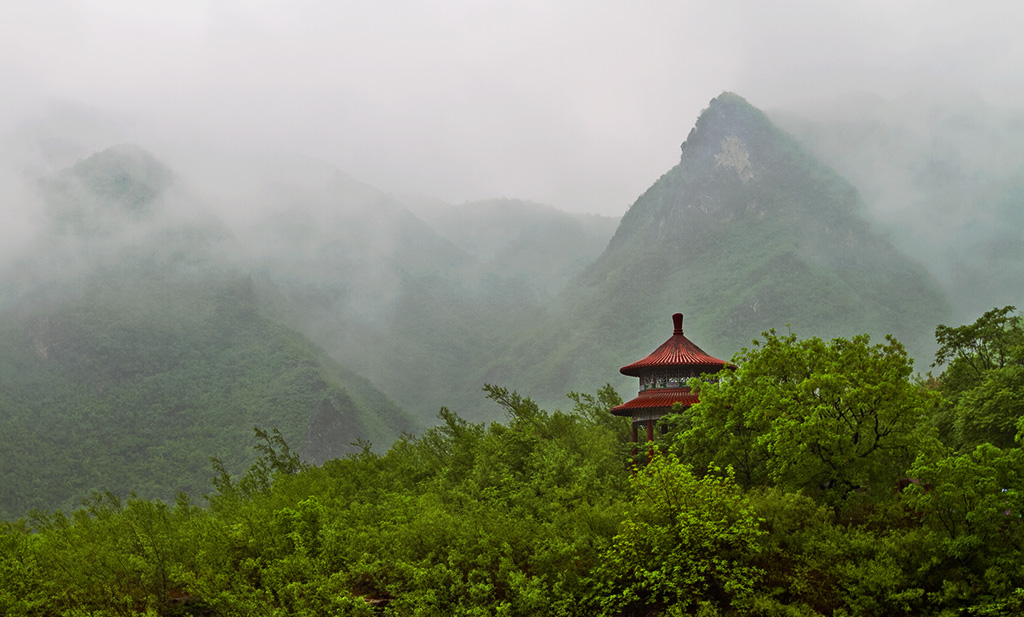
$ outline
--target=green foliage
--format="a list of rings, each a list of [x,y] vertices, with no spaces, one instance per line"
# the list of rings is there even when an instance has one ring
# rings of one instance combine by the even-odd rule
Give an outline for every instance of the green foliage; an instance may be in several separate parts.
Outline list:
[[[1017,309],[1011,306],[989,310],[973,324],[954,327],[938,325],[934,334],[940,347],[936,354],[936,365],[951,362],[945,374],[952,392],[962,391],[978,384],[986,371],[1019,362],[1020,347],[1024,333],[1024,326],[1019,315],[1012,315]]]
[[[1012,305],[988,311],[972,324],[955,327],[940,325],[936,328],[936,339],[940,346],[935,358],[935,365],[947,363],[939,379],[941,389],[949,402],[940,423],[949,428],[949,442],[955,447],[969,449],[984,443],[991,443],[1000,447],[1010,447],[1023,426],[1019,424],[1024,416],[1024,324]]]
[[[298,333],[261,316],[249,280],[229,275],[167,276],[130,269],[94,276],[80,297],[65,297],[53,306],[27,316],[10,310],[0,322],[0,491],[0,518],[14,516],[33,508],[71,508],[94,490],[169,499],[179,490],[199,494],[208,484],[208,459],[213,454],[234,474],[244,470],[256,457],[245,447],[253,425],[274,426],[284,440],[297,445],[316,461],[341,454],[358,436],[388,441],[412,426],[395,406],[369,384],[339,366]]]
[[[673,614],[717,613],[744,608],[764,572],[752,564],[759,549],[757,539],[760,532],[756,518],[745,496],[729,475],[706,474],[699,478],[685,465],[673,457],[655,454],[653,461],[636,474],[631,481],[632,502],[609,550],[604,552],[598,573],[599,581],[594,600],[604,615],[644,615],[670,608]]]
[[[907,503],[921,518],[925,533],[920,533],[920,565],[917,573],[922,585],[934,589],[932,602],[939,605],[966,607],[980,604],[991,607],[1008,601],[1016,595],[1018,606],[1020,601],[1019,589],[1024,588],[1024,573],[1020,566],[1024,542],[1024,452],[1016,448],[1002,450],[990,444],[982,444],[972,451],[946,456],[930,462],[920,461],[910,473],[919,481],[909,488]]]
[[[940,448],[930,430],[937,395],[911,379],[907,357],[895,341],[871,345],[866,337],[825,341],[766,333],[764,342],[737,359],[740,368],[698,383],[702,403],[677,416],[669,446],[642,468],[627,467],[628,428],[607,412],[622,399],[607,385],[595,394],[571,394],[572,412],[547,411],[527,397],[497,386],[485,386],[486,397],[508,416],[505,423],[479,424],[443,408],[437,425],[418,436],[407,435],[380,454],[363,441],[358,451],[315,467],[301,462],[280,431],[256,429],[256,460],[240,478],[215,459],[215,489],[207,508],[198,507],[182,492],[172,504],[99,493],[70,514],[40,512],[0,528],[0,611],[11,616],[90,615],[512,615],[668,617],[673,615],[846,616],[1014,615],[1024,607],[1024,449],[983,444],[960,452]],[[743,447],[761,458],[742,459]]]
[[[391,615],[575,614],[591,589],[591,577],[617,529],[628,479],[623,456],[622,431],[611,431],[602,414],[618,397],[608,389],[596,396],[577,395],[575,413],[547,412],[514,392],[488,386],[488,396],[509,413],[509,424],[474,425],[443,409],[440,424],[420,437],[400,439],[383,457],[368,449],[316,468],[302,464],[277,432],[257,430],[259,459],[237,481],[215,460],[217,493],[206,510],[196,509],[182,496],[174,507],[132,498],[123,503],[112,495],[101,496],[71,515],[40,513],[31,521],[36,534],[15,533],[13,525],[3,537],[0,576],[25,593],[4,601],[27,614],[68,613],[79,610],[100,614],[173,614],[368,615],[385,605]],[[33,551],[24,545],[38,538]]]
[[[678,417],[672,449],[704,470],[715,464],[731,466],[742,486],[776,485],[791,491],[803,491],[835,506],[863,494],[876,498],[890,494],[920,452],[935,448],[935,439],[925,422],[930,394],[911,380],[912,365],[901,344],[889,337],[886,343],[871,345],[866,335],[826,342],[818,338],[800,340],[793,334],[781,336],[772,331],[764,333],[764,341],[734,358],[739,367],[735,372],[727,369],[712,377],[693,381],[702,401]]]

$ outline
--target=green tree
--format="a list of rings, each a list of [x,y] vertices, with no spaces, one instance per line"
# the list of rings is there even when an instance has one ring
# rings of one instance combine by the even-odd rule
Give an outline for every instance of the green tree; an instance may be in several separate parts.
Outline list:
[[[939,345],[933,366],[946,365],[940,377],[940,388],[947,400],[946,406],[939,419],[940,426],[948,429],[949,440],[954,447],[970,449],[987,442],[1003,448],[1013,446],[1015,437],[1024,426],[1020,425],[1024,412],[1024,324],[1012,305],[988,311],[972,324],[955,327],[940,325],[936,328],[936,339]]]
[[[921,553],[914,551],[921,538],[912,533],[915,518],[902,515],[899,507],[887,508],[884,516],[875,515],[869,524],[850,524],[849,520],[837,519],[833,510],[800,493],[786,492],[777,487],[753,489],[746,494],[760,522],[762,533],[758,540],[760,547],[756,563],[765,573],[748,614],[777,616],[856,615],[867,617],[879,615],[919,615],[922,593],[905,574],[919,568]],[[912,530],[904,528],[908,517]]]
[[[1017,448],[1002,450],[990,444],[981,444],[972,451],[952,454],[930,462],[920,461],[910,472],[919,482],[907,489],[907,503],[920,519],[922,526],[914,549],[917,553],[914,576],[921,587],[931,590],[933,602],[941,607],[961,609],[972,607],[976,614],[1018,614],[1024,607],[1024,572],[1021,568],[1024,549],[1024,450]]]
[[[39,562],[38,537],[30,533],[23,520],[16,523],[0,522],[0,614],[14,616],[38,614],[46,601],[44,568]]]
[[[937,442],[924,421],[933,395],[912,380],[912,363],[901,344],[890,336],[885,343],[871,345],[867,335],[824,341],[818,338],[798,340],[795,334],[781,336],[772,331],[764,333],[764,342],[742,352],[733,360],[740,368],[690,382],[700,393],[700,402],[674,419],[672,450],[701,470],[717,465],[734,468],[738,481],[745,486],[776,485],[786,490],[803,491],[835,506],[855,494],[889,495],[920,452],[934,448]]]
[[[649,615],[668,610],[668,614],[694,614],[697,610],[709,615],[742,607],[750,597],[763,572],[752,564],[759,549],[757,539],[760,533],[757,520],[745,496],[729,474],[709,473],[698,479],[687,465],[668,455],[657,456],[631,479],[632,503],[610,549],[605,552],[597,574],[599,581],[595,601],[604,615]]]

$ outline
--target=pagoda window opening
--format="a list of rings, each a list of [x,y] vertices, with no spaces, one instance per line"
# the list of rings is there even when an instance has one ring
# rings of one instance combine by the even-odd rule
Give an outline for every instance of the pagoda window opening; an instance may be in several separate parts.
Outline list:
[[[697,376],[697,372],[689,370],[681,370],[678,368],[666,368],[662,369],[653,370],[640,377],[640,384],[641,390],[672,388],[680,388],[687,387],[688,381],[691,377]]]

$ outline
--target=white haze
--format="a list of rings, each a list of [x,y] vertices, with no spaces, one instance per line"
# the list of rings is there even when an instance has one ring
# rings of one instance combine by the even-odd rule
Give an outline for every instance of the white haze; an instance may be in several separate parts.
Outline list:
[[[814,108],[856,92],[892,99],[922,91],[939,100],[976,97],[990,105],[1017,108],[1024,102],[1024,45],[1017,29],[1024,20],[1024,4],[1013,2],[884,1],[831,3],[816,1],[741,2],[476,0],[348,2],[282,1],[75,2],[43,0],[0,4],[0,126],[4,147],[4,187],[122,141],[136,141],[189,177],[200,178],[222,193],[231,194],[231,178],[249,174],[227,163],[256,154],[271,162],[278,152],[311,157],[385,191],[419,194],[453,203],[502,196],[534,200],[570,211],[620,215],[658,176],[678,161],[678,148],[703,107],[722,90],[733,90],[763,109]],[[31,223],[8,188],[4,192],[2,242],[9,245]]]

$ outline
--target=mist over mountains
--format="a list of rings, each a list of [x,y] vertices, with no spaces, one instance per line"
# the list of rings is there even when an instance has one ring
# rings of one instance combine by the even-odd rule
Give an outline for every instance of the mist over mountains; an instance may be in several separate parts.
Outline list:
[[[803,112],[779,113],[779,124],[860,189],[869,211],[869,216],[903,252],[926,264],[946,292],[959,321],[969,321],[992,306],[1024,303],[1024,141],[1024,113],[996,107],[970,96],[939,102],[920,94],[891,100],[868,97]]]
[[[737,94],[725,93],[711,101],[684,142],[678,164],[654,181],[621,218],[566,213],[556,207],[507,197],[453,205],[422,196],[388,193],[314,160],[290,155],[213,160],[202,153],[182,169],[140,144],[110,145],[67,160],[106,132],[91,120],[54,125],[82,139],[59,140],[48,130],[20,132],[3,149],[20,165],[9,181],[25,208],[25,238],[9,246],[0,274],[3,356],[0,360],[0,430],[7,446],[0,462],[6,513],[70,503],[92,488],[121,491],[144,487],[148,495],[166,497],[179,487],[194,491],[208,476],[207,457],[220,456],[236,471],[246,467],[252,425],[277,429],[314,463],[343,454],[360,438],[385,447],[400,434],[432,423],[444,405],[473,421],[498,419],[480,391],[485,382],[503,385],[558,408],[569,390],[591,391],[608,381],[625,393],[637,386],[617,369],[647,353],[668,336],[669,315],[682,310],[687,334],[712,355],[727,359],[769,327],[822,337],[895,334],[926,369],[935,326],[998,304],[1021,303],[1021,165],[1003,155],[1004,166],[975,165],[959,147],[969,134],[982,141],[996,129],[963,129],[926,158],[925,139],[897,122],[872,131],[787,116],[787,132]],[[902,130],[910,131],[906,147],[873,183],[868,163]],[[917,192],[909,203],[888,190],[901,164]],[[980,216],[962,215],[961,199],[978,199]],[[846,130],[858,136],[848,151],[836,145]],[[961,176],[944,172],[940,161],[956,160]],[[902,204],[901,216],[882,217],[895,204]],[[44,499],[33,486],[55,487]]]
[[[309,339],[264,315],[250,274],[241,269],[235,238],[173,172],[142,147],[118,144],[35,182],[41,220],[24,253],[12,253],[0,276],[0,430],[2,436],[0,516],[14,516],[35,508],[70,507],[95,490],[168,499],[178,490],[202,494],[209,484],[211,456],[236,473],[251,462],[250,444],[254,425],[277,430],[309,461],[320,462],[357,449],[351,442],[361,439],[384,443],[420,426],[364,378],[329,357]]]

